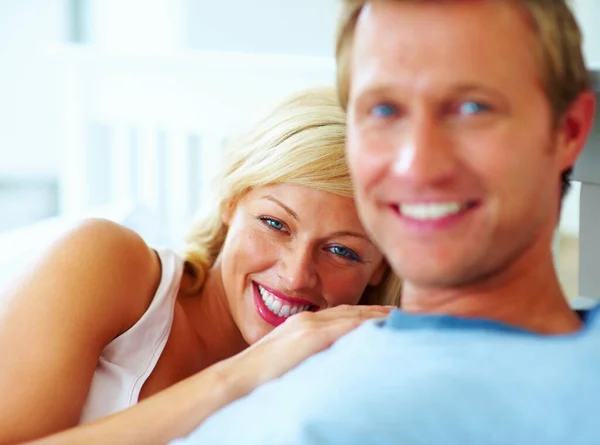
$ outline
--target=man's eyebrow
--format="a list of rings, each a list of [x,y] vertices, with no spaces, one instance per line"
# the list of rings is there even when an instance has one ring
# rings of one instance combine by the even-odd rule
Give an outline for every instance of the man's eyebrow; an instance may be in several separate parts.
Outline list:
[[[398,94],[397,88],[393,84],[387,83],[377,83],[375,84],[366,86],[363,90],[358,90],[354,100],[357,104],[375,98],[391,97]],[[445,91],[455,94],[482,93],[502,98],[502,92],[492,87],[481,85],[477,83],[466,82],[453,85],[449,84],[444,87]]]
[[[271,195],[266,195],[261,197],[261,199],[265,199],[271,201],[275,203],[281,207],[292,217],[298,221],[299,221],[299,218],[297,214],[290,208],[277,199]]]
[[[386,84],[376,84],[374,85],[370,85],[358,90],[354,100],[356,103],[360,103],[364,101],[368,101],[370,99],[382,97],[387,97],[393,94],[394,90],[392,87]]]
[[[493,88],[473,83],[462,83],[464,84],[459,84],[452,87],[451,90],[456,93],[464,93],[479,92],[499,96],[502,94]]]

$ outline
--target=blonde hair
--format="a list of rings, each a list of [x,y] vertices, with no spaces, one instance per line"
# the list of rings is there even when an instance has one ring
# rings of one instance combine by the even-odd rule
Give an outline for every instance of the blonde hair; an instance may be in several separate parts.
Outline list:
[[[555,124],[557,124],[573,102],[582,92],[590,89],[591,83],[582,52],[582,34],[567,0],[501,0],[513,2],[525,15],[528,24],[536,36],[536,56],[539,60],[541,81],[552,110]],[[350,84],[350,61],[356,24],[364,6],[373,1],[429,1],[427,0],[342,0],[342,7],[338,25],[336,48],[338,94],[341,106],[346,109],[348,104]],[[562,172],[561,179],[562,196],[568,191],[572,168]]]
[[[346,116],[339,104],[334,88],[312,88],[293,95],[282,102],[247,133],[234,142],[224,154],[222,170],[216,179],[217,190],[214,205],[208,214],[195,223],[187,239],[183,254],[187,268],[195,278],[191,292],[201,289],[210,270],[221,250],[227,234],[227,227],[223,222],[223,214],[227,207],[234,204],[251,189],[280,183],[300,185],[347,197],[354,197],[354,192],[345,157]],[[380,285],[367,288],[359,304],[374,304],[397,305],[400,292],[400,281],[388,267]]]

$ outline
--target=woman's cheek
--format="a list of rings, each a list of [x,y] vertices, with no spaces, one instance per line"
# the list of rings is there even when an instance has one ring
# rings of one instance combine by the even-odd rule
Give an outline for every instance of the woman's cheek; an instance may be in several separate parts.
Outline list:
[[[330,307],[345,304],[353,305],[357,304],[364,291],[368,280],[354,270],[329,276],[325,282],[323,288],[324,296]]]

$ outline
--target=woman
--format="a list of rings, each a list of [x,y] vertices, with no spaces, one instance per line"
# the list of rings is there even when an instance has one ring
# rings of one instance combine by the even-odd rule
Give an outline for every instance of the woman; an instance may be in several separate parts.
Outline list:
[[[0,393],[0,444],[36,439],[52,434],[38,443],[164,443],[188,433],[211,413],[269,380],[283,374],[305,358],[325,348],[366,319],[384,316],[399,294],[399,281],[392,275],[379,250],[371,243],[357,216],[351,184],[344,157],[345,118],[332,89],[313,89],[297,94],[282,103],[226,154],[214,210],[193,228],[182,259],[168,250],[152,250],[137,234],[108,221],[88,220],[58,240],[29,272],[2,298],[9,303],[0,315]]]

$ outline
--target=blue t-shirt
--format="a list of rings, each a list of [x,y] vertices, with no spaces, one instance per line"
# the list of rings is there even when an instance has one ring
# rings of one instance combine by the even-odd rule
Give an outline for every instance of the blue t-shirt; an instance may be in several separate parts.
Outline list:
[[[328,350],[312,357],[282,377],[264,385],[210,417],[187,438],[176,442],[180,445],[418,445],[431,444],[454,445],[591,445],[600,443],[600,307],[585,315],[585,327],[575,335],[541,336],[494,322],[437,315],[411,315],[395,310],[385,322],[369,322],[339,340]]]

